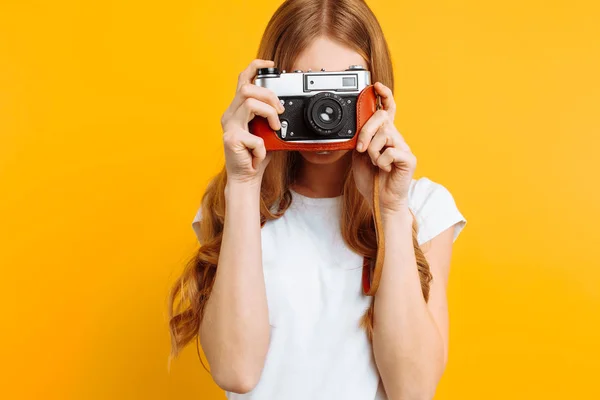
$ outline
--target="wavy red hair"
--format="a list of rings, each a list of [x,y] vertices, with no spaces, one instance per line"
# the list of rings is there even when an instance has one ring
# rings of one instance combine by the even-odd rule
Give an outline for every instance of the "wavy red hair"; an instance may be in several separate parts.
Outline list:
[[[379,81],[393,90],[394,86],[392,65],[388,47],[377,19],[363,0],[287,0],[275,11],[264,32],[256,58],[274,60],[276,66],[282,70],[292,70],[296,57],[317,37],[324,36],[348,46],[367,60],[373,83]],[[203,218],[200,223],[199,234],[200,248],[187,264],[181,276],[173,286],[169,296],[169,323],[172,347],[171,358],[177,356],[181,349],[198,336],[205,306],[213,287],[222,237],[225,213],[224,191],[227,180],[226,170],[224,166],[210,183],[203,197],[201,206]],[[344,179],[341,226],[342,235],[349,248],[362,255],[374,259],[377,249],[374,220],[369,206],[356,187],[350,168]],[[261,225],[282,216],[291,203],[290,187],[296,175],[300,155],[296,152],[275,152],[265,171],[262,182],[260,207]],[[417,241],[418,226],[415,219],[413,223],[413,243],[420,277],[423,296],[428,302],[431,275],[428,263]],[[373,302],[360,322],[371,341],[374,323],[374,307]]]

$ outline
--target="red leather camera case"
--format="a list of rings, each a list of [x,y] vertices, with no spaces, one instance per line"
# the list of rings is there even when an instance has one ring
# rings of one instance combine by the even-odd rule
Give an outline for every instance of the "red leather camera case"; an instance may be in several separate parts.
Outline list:
[[[352,149],[356,147],[358,134],[367,120],[376,112],[377,96],[373,85],[369,85],[360,92],[357,99],[357,128],[355,136],[347,141],[331,143],[314,143],[290,142],[282,140],[277,136],[276,132],[271,129],[266,118],[258,116],[254,117],[249,123],[249,131],[254,134],[263,138],[265,145],[267,151],[286,150],[318,151],[329,150],[341,150]]]

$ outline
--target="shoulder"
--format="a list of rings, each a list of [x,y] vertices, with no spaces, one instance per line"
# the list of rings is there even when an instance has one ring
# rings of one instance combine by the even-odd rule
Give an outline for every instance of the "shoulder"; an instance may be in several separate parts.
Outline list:
[[[419,244],[425,243],[443,231],[455,224],[454,237],[455,240],[466,224],[467,220],[460,211],[452,193],[445,186],[426,177],[421,178],[412,180],[409,190],[409,206],[416,218],[418,227],[418,231],[417,240]]]

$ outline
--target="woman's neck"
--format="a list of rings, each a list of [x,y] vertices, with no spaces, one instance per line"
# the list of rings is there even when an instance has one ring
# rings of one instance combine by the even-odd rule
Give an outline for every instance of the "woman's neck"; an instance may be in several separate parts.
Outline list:
[[[351,153],[349,152],[338,160],[330,164],[318,164],[310,163],[303,159],[301,161],[295,182],[291,188],[298,193],[309,197],[320,198],[341,196],[343,189],[345,175],[351,163]]]

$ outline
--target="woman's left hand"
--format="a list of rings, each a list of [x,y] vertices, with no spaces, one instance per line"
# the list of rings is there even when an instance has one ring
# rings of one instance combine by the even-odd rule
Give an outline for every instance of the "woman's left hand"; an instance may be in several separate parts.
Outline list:
[[[383,109],[377,110],[364,125],[359,133],[356,150],[353,154],[353,174],[358,189],[372,207],[373,176],[376,168],[380,168],[380,191],[379,196],[381,213],[394,213],[408,208],[408,192],[417,162],[408,145],[394,125],[394,119],[396,107],[391,89],[377,81],[374,86],[382,101]]]

